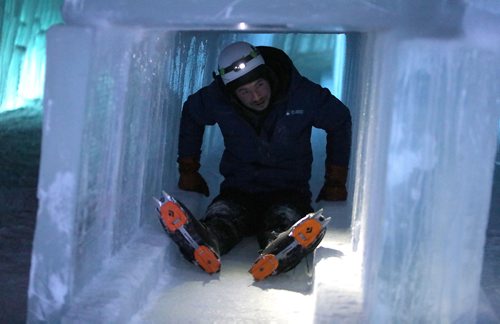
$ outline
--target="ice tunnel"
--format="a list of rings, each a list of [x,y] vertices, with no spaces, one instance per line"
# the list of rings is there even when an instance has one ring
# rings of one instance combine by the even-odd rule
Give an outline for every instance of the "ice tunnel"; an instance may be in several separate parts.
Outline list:
[[[66,0],[62,8],[64,23],[48,31],[42,151],[38,192],[39,204],[30,275],[28,322],[100,323],[147,322],[291,322],[348,323],[475,322],[480,302],[480,279],[495,160],[500,103],[500,6],[490,1],[425,1],[418,5],[410,1],[260,1],[140,1]],[[152,198],[165,190],[178,196],[199,216],[210,199],[177,190],[176,147],[182,101],[212,78],[218,51],[232,40],[247,40],[259,45],[273,45],[286,50],[304,75],[328,88],[346,103],[353,115],[353,153],[350,164],[348,202],[319,204],[334,220],[322,245],[298,270],[261,284],[253,283],[245,268],[254,258],[251,241],[224,258],[222,274],[210,278],[182,261],[158,224]],[[220,181],[217,166],[223,144],[217,127],[205,133],[201,168],[214,196]],[[320,131],[312,136],[315,150],[312,190],[317,192],[322,181],[324,137]]]

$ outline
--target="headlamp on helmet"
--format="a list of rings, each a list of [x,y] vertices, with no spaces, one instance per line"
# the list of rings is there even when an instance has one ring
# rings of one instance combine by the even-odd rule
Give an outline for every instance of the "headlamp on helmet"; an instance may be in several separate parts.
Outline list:
[[[234,62],[228,66],[224,68],[220,68],[218,73],[222,76],[232,71],[237,72],[246,68],[248,62],[253,59],[259,55],[260,55],[257,49],[254,48],[250,53],[250,54],[241,59],[238,60]]]

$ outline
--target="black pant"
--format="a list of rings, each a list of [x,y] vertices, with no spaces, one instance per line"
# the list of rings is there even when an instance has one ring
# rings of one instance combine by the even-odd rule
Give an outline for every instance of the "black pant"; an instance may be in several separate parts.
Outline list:
[[[215,236],[218,242],[220,253],[224,254],[228,252],[246,236],[256,235],[260,246],[262,249],[280,233],[286,230],[297,221],[308,213],[312,212],[311,202],[308,194],[297,191],[277,191],[261,193],[248,193],[237,190],[224,190],[214,199],[207,209],[205,217],[202,221]]]

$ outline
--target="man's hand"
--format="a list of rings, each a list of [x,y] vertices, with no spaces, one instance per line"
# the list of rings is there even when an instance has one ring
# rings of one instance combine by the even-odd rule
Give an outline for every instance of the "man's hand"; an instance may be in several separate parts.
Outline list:
[[[325,178],[325,183],[322,188],[316,200],[317,203],[322,200],[329,201],[345,201],[348,195],[345,184],[346,184],[348,168],[342,166],[330,165],[326,167]]]
[[[207,183],[198,171],[200,167],[200,163],[194,158],[187,157],[187,158],[178,158],[179,167],[180,179],[179,177],[178,187],[183,190],[197,192],[203,194],[208,197],[209,195],[209,189]]]

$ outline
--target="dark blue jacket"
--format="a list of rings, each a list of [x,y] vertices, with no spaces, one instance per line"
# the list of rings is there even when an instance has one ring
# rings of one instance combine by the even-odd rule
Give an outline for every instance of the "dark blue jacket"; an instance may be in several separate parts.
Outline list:
[[[283,51],[270,47],[258,47],[267,65],[274,71],[273,96],[268,112],[259,127],[252,123],[247,109],[243,108],[233,96],[226,91],[219,76],[210,84],[190,96],[184,104],[181,121],[179,141],[179,157],[200,157],[202,140],[205,126],[218,124],[224,137],[225,148],[220,165],[220,172],[225,177],[220,190],[233,188],[248,192],[263,192],[275,190],[299,190],[309,194],[309,183],[312,160],[311,135],[312,127],[323,129],[327,134],[327,155],[325,163],[342,166],[348,166],[351,143],[351,117],[348,108],[325,88],[300,75],[289,58]]]

